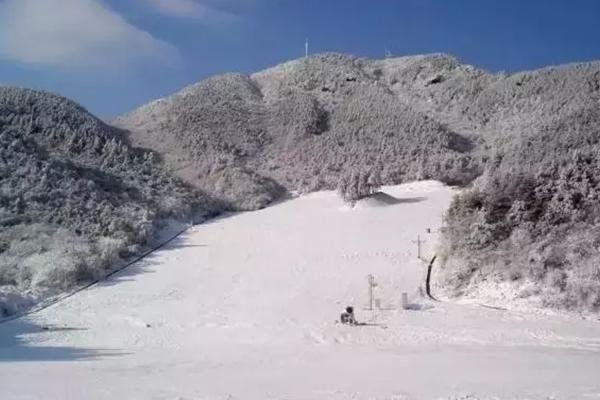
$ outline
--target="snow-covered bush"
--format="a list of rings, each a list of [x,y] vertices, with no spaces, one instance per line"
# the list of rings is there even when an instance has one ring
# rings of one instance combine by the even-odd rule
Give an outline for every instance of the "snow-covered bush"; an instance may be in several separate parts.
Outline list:
[[[224,208],[245,211],[263,208],[280,197],[285,193],[285,189],[273,180],[260,175],[245,168],[227,166],[206,176],[203,180],[203,187],[213,193],[217,194]]]
[[[375,168],[371,171],[365,172],[353,172],[347,175],[342,176],[338,184],[337,190],[339,194],[346,202],[353,203],[361,199],[369,196],[376,192],[381,186],[381,178],[379,168]]]
[[[531,281],[537,284],[537,294],[545,306],[591,310],[600,310],[600,239],[600,114],[597,108],[576,111],[576,117],[572,114],[554,116],[549,122],[542,124],[539,132],[530,132],[518,141],[498,144],[496,161],[490,164],[485,175],[478,179],[473,187],[456,197],[448,213],[445,240],[445,253],[449,267],[446,272],[447,282],[459,291],[490,277],[520,281]]]
[[[94,278],[94,261],[91,246],[87,239],[76,235],[63,228],[55,227],[45,224],[33,224],[29,225],[20,225],[4,229],[0,235],[2,241],[9,244],[0,255],[0,286],[13,286],[21,290],[33,289],[42,291],[63,290],[76,283]]]

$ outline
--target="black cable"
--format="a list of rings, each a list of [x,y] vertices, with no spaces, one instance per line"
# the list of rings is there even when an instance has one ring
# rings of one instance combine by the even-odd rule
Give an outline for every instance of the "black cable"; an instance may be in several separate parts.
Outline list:
[[[435,301],[440,301],[433,297],[431,293],[430,283],[432,268],[434,262],[437,256],[438,255],[434,255],[428,266],[426,281],[426,293],[428,297]]]

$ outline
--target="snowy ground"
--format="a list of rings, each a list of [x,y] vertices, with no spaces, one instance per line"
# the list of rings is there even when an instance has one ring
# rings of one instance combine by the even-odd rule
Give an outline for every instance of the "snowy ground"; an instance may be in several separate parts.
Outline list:
[[[416,234],[425,240],[424,255],[432,255],[443,211],[449,204],[452,190],[432,181],[385,188],[389,195],[369,200],[352,209],[345,207],[334,193],[322,192],[284,202],[261,211],[234,215],[198,226],[158,252],[103,283],[28,318],[0,325],[0,399],[13,399],[422,399],[528,398],[533,399],[600,399],[600,322],[572,317],[491,309],[472,304],[432,303],[419,296],[426,266],[416,258]],[[359,319],[385,326],[346,327],[335,322],[345,305],[354,304]],[[374,274],[379,284],[375,294],[384,310],[365,311],[368,273]],[[402,291],[409,293],[414,310],[399,309]]]

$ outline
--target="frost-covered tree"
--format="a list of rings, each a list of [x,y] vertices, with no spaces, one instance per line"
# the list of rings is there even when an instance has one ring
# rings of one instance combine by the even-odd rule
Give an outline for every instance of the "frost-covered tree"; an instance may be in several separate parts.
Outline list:
[[[338,192],[343,199],[348,202],[353,203],[361,199],[369,196],[376,192],[380,188],[381,184],[379,178],[377,169],[365,172],[357,172],[355,171],[341,177],[338,184],[337,189]]]

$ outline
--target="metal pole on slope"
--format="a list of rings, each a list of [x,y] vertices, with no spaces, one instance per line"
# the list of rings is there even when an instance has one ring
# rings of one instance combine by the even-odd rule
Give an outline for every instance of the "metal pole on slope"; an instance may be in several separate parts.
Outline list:
[[[367,276],[368,280],[368,291],[369,303],[368,310],[373,310],[373,288],[377,286],[377,282],[376,284],[373,274],[370,274]]]
[[[425,242],[420,239],[420,234],[418,234],[417,240],[412,242],[417,244],[417,258],[420,259],[421,259],[421,244]]]

